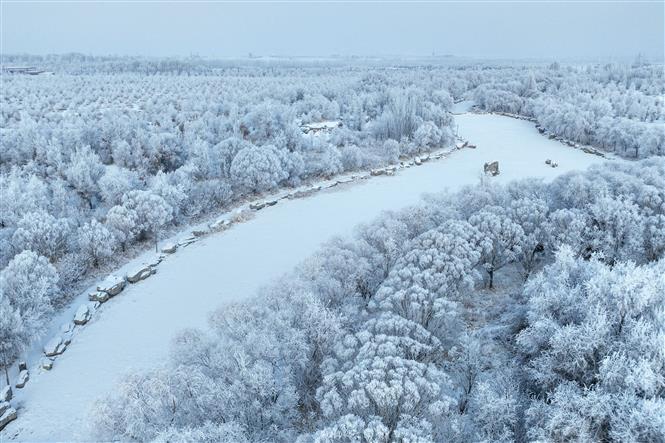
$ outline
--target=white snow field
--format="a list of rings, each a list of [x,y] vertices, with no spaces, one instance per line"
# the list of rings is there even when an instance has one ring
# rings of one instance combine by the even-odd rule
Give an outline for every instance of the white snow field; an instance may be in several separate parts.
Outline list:
[[[335,235],[349,234],[356,224],[369,221],[383,210],[396,209],[419,202],[420,194],[458,188],[463,185],[477,183],[485,162],[499,160],[501,174],[493,179],[502,182],[529,176],[549,179],[571,170],[584,168],[603,159],[540,136],[532,123],[493,115],[464,114],[456,116],[460,134],[478,147],[453,152],[448,158],[401,170],[393,177],[382,176],[335,188],[303,199],[287,200],[259,212],[256,217],[225,232],[210,235],[168,257],[161,263],[157,274],[135,285],[130,285],[120,294],[102,306],[91,322],[76,335],[64,354],[57,357],[51,372],[41,372],[33,364],[30,380],[24,389],[15,389],[15,404],[19,406],[18,417],[0,435],[0,440],[43,441],[90,440],[87,415],[95,399],[110,392],[121,376],[129,370],[152,367],[166,361],[170,341],[175,332],[183,328],[205,326],[209,312],[218,306],[250,297],[261,287],[288,271],[315,251],[320,244]],[[549,158],[558,162],[559,168],[552,168],[544,163]]]

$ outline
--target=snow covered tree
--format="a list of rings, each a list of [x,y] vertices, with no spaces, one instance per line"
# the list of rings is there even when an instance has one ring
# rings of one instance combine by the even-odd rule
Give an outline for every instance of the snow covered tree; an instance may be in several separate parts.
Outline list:
[[[78,229],[78,244],[80,253],[90,261],[93,267],[98,267],[101,262],[109,257],[113,254],[114,244],[114,239],[112,234],[105,226],[93,218],[90,222],[85,224]]]
[[[525,239],[524,232],[520,225],[507,216],[501,207],[489,207],[475,214],[469,219],[469,223],[479,231],[482,237],[482,251],[481,262],[488,276],[488,287],[492,290],[495,272],[508,264],[517,260],[521,252]]]
[[[645,247],[644,245],[645,255],[645,259],[648,261],[656,260],[665,256],[665,215],[661,214],[650,216],[648,216],[643,219],[645,227],[644,237]]]
[[[139,188],[139,183],[138,174],[130,170],[112,165],[108,165],[105,170],[104,175],[100,178],[98,183],[102,200],[108,205],[114,205],[119,204],[122,200],[122,196],[132,190]]]
[[[230,174],[234,183],[242,189],[246,189],[251,192],[263,192],[271,189],[277,186],[280,182],[288,177],[287,173],[283,170],[282,165],[274,147],[269,145],[264,146],[244,148],[240,150],[233,160],[230,170]]]
[[[122,205],[116,205],[107,212],[106,219],[106,224],[113,235],[124,251],[128,242],[135,237],[137,218],[137,215],[135,211]]]
[[[522,228],[524,235],[518,261],[522,267],[524,279],[528,278],[536,265],[540,256],[545,249],[547,234],[546,226],[549,208],[546,202],[541,199],[535,198],[523,198],[512,201],[509,211],[510,218]]]
[[[10,384],[9,374],[8,370],[14,360],[18,357],[29,341],[30,335],[24,326],[19,310],[12,305],[7,297],[0,297],[0,364],[4,371],[6,385]]]
[[[52,302],[58,293],[59,278],[56,270],[45,257],[40,256],[31,251],[24,251],[14,257],[0,273],[0,314],[0,335],[3,339],[0,343],[0,351],[2,359],[2,364],[5,369],[26,347],[31,341],[40,337],[46,329],[46,320],[52,309]]]
[[[547,242],[554,250],[562,245],[566,245],[577,255],[582,255],[585,251],[587,246],[583,235],[588,226],[587,215],[584,211],[577,209],[560,209],[550,213],[547,221],[545,227],[547,234]]]
[[[12,244],[16,251],[31,250],[47,257],[52,261],[56,260],[66,252],[68,248],[68,237],[70,230],[66,219],[57,219],[45,211],[41,210],[34,212],[26,213],[19,221],[12,237]]]
[[[345,337],[336,347],[334,356],[325,362],[323,383],[317,394],[323,415],[323,424],[314,438],[323,441],[433,441],[433,423],[453,407],[454,400],[448,396],[448,377],[432,363],[440,352],[438,341],[420,326],[401,317],[386,313],[377,318],[367,321],[360,332]]]
[[[159,230],[167,223],[172,220],[173,216],[172,208],[163,198],[148,191],[132,191],[123,197],[123,205],[131,214],[129,218],[134,222],[134,230],[138,238],[152,237],[155,243],[155,250],[158,251]]]
[[[419,146],[428,149],[439,148],[449,139],[443,134],[445,133],[433,123],[429,121],[426,121],[419,126],[413,134],[414,142]]]
[[[90,208],[93,208],[93,199],[99,191],[99,180],[102,176],[104,172],[104,167],[96,153],[91,150],[89,146],[85,146],[76,150],[72,156],[70,163],[64,173],[67,180],[77,191],[85,201],[89,204]]]
[[[588,253],[597,252],[602,253],[604,260],[611,264],[619,260],[628,260],[639,261],[643,253],[643,235],[644,231],[642,219],[635,204],[629,201],[604,197],[599,199],[589,207],[589,223],[584,233],[586,239],[588,243]]]
[[[505,442],[517,440],[517,432],[520,428],[520,415],[521,401],[519,389],[519,378],[511,371],[490,371],[488,375],[477,381],[470,398],[468,409],[468,414],[472,419],[478,441],[500,441]]]
[[[526,285],[528,327],[518,335],[517,343],[528,366],[529,387],[535,395],[527,412],[529,438],[546,440],[661,441],[665,436],[663,413],[665,409],[665,346],[665,261],[642,266],[616,261],[613,268],[595,259],[587,261],[574,257],[569,248],[564,248],[557,254],[555,262]]]
[[[416,238],[402,258],[394,265],[394,270],[385,281],[370,304],[370,308],[378,309],[394,313],[414,322],[429,331],[442,342],[449,342],[454,338],[454,331],[459,329],[459,307],[456,302],[459,291],[472,287],[475,274],[474,269],[481,257],[480,250],[480,233],[466,222],[451,221],[438,228],[427,232]]]

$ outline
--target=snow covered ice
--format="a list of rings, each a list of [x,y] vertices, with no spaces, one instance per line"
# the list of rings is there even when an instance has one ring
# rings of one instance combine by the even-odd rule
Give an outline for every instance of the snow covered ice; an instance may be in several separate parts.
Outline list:
[[[136,285],[129,286],[104,306],[97,319],[78,334],[48,373],[36,374],[16,398],[22,409],[20,417],[3,432],[22,440],[88,440],[87,415],[95,400],[111,391],[122,375],[131,369],[149,368],[166,359],[169,344],[173,333],[184,328],[204,325],[209,312],[217,306],[245,299],[261,287],[291,269],[332,236],[348,234],[358,223],[367,222],[384,210],[401,208],[419,201],[421,195],[477,183],[484,163],[488,158],[499,159],[503,173],[492,179],[504,182],[524,177],[540,177],[551,179],[560,174],[600,162],[600,158],[569,148],[540,136],[531,123],[498,116],[469,114],[458,116],[460,134],[478,145],[476,150],[463,149],[442,160],[427,162],[418,168],[404,169],[392,177],[379,177],[296,200],[284,200],[278,205],[263,210],[257,217],[218,235],[214,234],[178,252],[161,263],[158,274]],[[561,158],[561,168],[544,167],[543,160],[549,157]]]

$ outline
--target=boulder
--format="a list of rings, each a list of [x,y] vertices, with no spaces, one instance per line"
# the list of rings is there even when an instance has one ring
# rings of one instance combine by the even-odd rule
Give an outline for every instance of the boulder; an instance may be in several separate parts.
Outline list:
[[[188,246],[196,241],[196,238],[194,237],[187,237],[183,239],[182,239],[178,242],[178,246],[180,247],[184,247]]]
[[[265,202],[265,206],[273,206],[277,204],[278,202],[278,200],[268,200],[266,201]]]
[[[0,390],[0,402],[7,402],[12,399],[12,391],[11,386],[8,385],[1,389]]]
[[[484,164],[484,173],[487,175],[495,176],[499,175],[499,162],[497,161],[493,161]]]
[[[51,370],[53,366],[53,361],[51,358],[47,358],[45,357],[40,360],[40,367],[46,370]]]
[[[116,295],[120,293],[124,289],[126,282],[123,277],[114,275],[110,275],[101,283],[97,287],[97,291],[106,292],[111,297]]]
[[[265,202],[252,202],[251,204],[250,202],[249,208],[253,210],[260,210],[264,208],[265,206]]]
[[[110,297],[108,293],[101,291],[90,292],[88,298],[90,301],[102,303],[106,302]]]
[[[176,244],[172,243],[168,243],[161,248],[161,252],[167,254],[172,254],[176,252],[177,246]]]
[[[0,431],[6,427],[6,425],[17,418],[16,410],[10,407],[1,415],[0,416]]]
[[[163,260],[166,256],[163,254],[155,254],[151,259],[144,263],[153,268],[156,268]]]
[[[558,167],[558,163],[553,161],[553,163],[552,161],[550,165],[553,169],[554,168]]]
[[[475,149],[478,147],[474,144],[467,144],[466,147],[471,149]]]
[[[414,160],[414,164],[418,166],[422,165],[422,161],[420,157],[416,157]]]
[[[20,371],[27,370],[27,363],[24,361],[20,361],[18,364],[18,370]]]
[[[313,191],[311,189],[309,190],[306,189],[302,190],[298,190],[291,193],[287,196],[291,199],[302,198],[306,197],[312,194]]]
[[[2,402],[0,402],[0,416],[6,412],[10,407],[10,403],[6,401]]]
[[[84,304],[79,307],[76,312],[73,320],[74,324],[79,325],[83,325],[87,323],[90,319],[92,314],[89,305]]]
[[[54,356],[62,354],[65,350],[67,345],[64,342],[61,336],[54,337],[45,345],[43,350],[45,355],[48,357]]]
[[[208,232],[208,231],[204,229],[198,229],[192,231],[192,235],[195,237],[201,237],[209,233]]]
[[[210,224],[210,227],[211,231],[217,231],[225,229],[231,224],[230,220],[224,219],[220,219]]]
[[[69,332],[68,332],[61,335],[62,340],[65,346],[67,346],[71,343],[73,336],[73,331]]]
[[[16,384],[15,383],[16,388],[22,388],[25,386],[29,379],[29,372],[26,370],[21,370],[19,374]]]
[[[370,175],[373,176],[378,176],[383,175],[387,172],[383,169],[373,169],[370,171]]]
[[[71,332],[74,330],[75,326],[73,322],[69,322],[62,324],[62,325],[60,329],[60,333],[63,334]]]
[[[156,271],[148,264],[144,264],[127,273],[126,279],[131,283],[136,283],[147,278]]]
[[[551,159],[546,159],[545,164],[550,165],[552,163]]]

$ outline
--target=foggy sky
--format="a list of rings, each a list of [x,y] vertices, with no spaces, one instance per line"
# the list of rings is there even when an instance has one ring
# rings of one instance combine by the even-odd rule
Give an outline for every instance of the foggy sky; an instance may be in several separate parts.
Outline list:
[[[73,52],[98,55],[112,54],[119,55],[178,56],[194,54],[211,57],[243,57],[251,53],[258,55],[408,55],[413,56],[453,54],[463,56],[502,58],[526,58],[634,56],[639,52],[652,58],[663,59],[664,2],[530,2],[362,3],[309,3],[117,2],[9,2],[2,0],[1,52],[39,54]]]

